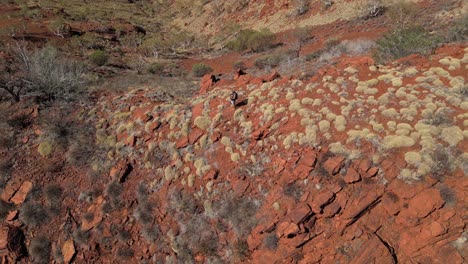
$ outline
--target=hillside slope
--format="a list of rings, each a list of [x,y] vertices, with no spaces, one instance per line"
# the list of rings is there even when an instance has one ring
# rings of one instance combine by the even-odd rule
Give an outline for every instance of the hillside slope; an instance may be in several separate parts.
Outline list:
[[[47,236],[56,258],[79,263],[135,262],[148,263],[214,263],[233,262],[272,263],[463,263],[467,257],[466,215],[468,142],[467,90],[468,47],[459,45],[447,45],[428,58],[415,56],[385,65],[378,65],[369,57],[343,57],[338,64],[323,67],[311,79],[301,80],[272,74],[261,78],[243,74],[213,83],[208,75],[204,77],[199,95],[186,101],[174,100],[150,87],[139,87],[125,94],[110,94],[101,98],[97,105],[74,114],[90,133],[78,138],[65,150],[50,132],[37,126],[35,131],[24,132],[23,146],[11,152],[2,148],[2,156],[15,159],[17,164],[1,198],[15,205],[8,210],[1,234],[3,253],[10,261],[18,256],[24,241],[11,239],[12,232],[26,232],[26,243],[39,234]],[[30,208],[52,208],[50,183],[56,183],[64,189],[56,214],[49,213],[41,218]],[[233,89],[240,93],[237,107],[230,106],[229,96]],[[63,164],[63,160],[75,159],[75,166]],[[59,162],[63,167],[57,171],[52,168]],[[36,191],[43,186],[46,194]],[[91,164],[91,171],[81,164]],[[35,111],[31,115],[44,115]]]

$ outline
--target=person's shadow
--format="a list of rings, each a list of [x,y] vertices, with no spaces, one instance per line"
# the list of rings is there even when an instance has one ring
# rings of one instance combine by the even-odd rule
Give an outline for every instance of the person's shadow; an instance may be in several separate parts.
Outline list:
[[[235,106],[236,108],[242,106],[244,106],[248,104],[248,99],[245,99],[235,104]]]

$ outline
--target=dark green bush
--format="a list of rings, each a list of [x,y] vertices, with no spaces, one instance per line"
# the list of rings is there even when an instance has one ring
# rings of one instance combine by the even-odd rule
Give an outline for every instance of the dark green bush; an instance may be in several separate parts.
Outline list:
[[[193,75],[196,77],[201,77],[207,74],[212,72],[213,70],[211,67],[205,64],[201,63],[196,63],[198,64],[193,65],[192,70]]]
[[[272,32],[267,29],[263,29],[260,31],[249,29],[246,30],[242,30],[236,40],[231,41],[227,43],[226,47],[232,50],[237,51],[243,51],[249,49],[255,52],[263,51],[271,47],[275,40],[275,36]]]
[[[423,27],[411,27],[410,28],[398,29],[386,34],[380,39],[377,41],[376,49],[374,55],[376,60],[383,61],[393,60],[408,56],[412,54],[419,54],[426,55],[431,53],[438,45],[441,41],[441,39],[435,36],[430,35]]]
[[[149,66],[148,71],[149,73],[157,75],[162,75],[164,72],[165,67],[164,64],[160,63],[153,63]]]
[[[98,66],[102,66],[106,64],[109,58],[109,55],[104,51],[100,50],[96,50],[91,54],[89,58],[90,58],[91,62]]]

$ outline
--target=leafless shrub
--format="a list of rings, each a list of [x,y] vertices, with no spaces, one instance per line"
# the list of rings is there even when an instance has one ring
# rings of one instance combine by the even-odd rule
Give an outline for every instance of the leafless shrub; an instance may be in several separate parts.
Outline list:
[[[433,165],[431,167],[431,173],[435,178],[440,180],[445,178],[445,176],[453,170],[454,161],[453,159],[453,155],[451,152],[451,150],[442,146],[437,146],[435,150],[432,152],[431,157],[433,161]]]
[[[453,120],[450,114],[451,110],[447,108],[443,108],[439,109],[429,117],[423,120],[424,123],[434,126],[449,126],[453,124]]]
[[[141,201],[135,210],[134,215],[135,219],[145,225],[151,224],[154,220],[153,213],[153,207],[154,207],[152,203],[148,201]]]
[[[55,206],[59,205],[61,201],[63,192],[63,190],[61,186],[57,184],[51,184],[46,187],[44,192],[45,194],[45,196],[50,205]]]
[[[14,205],[6,202],[2,200],[0,200],[0,219],[1,219],[5,218],[8,214],[14,207]]]
[[[334,3],[334,1],[332,0],[321,0],[321,4],[323,9],[327,9],[331,7]]]
[[[272,233],[266,235],[263,241],[263,243],[264,247],[268,249],[273,251],[276,250],[278,243],[279,240],[276,234],[277,233],[272,232]]]
[[[89,237],[90,235],[88,231],[84,231],[79,228],[78,227],[75,231],[74,229],[73,235],[72,233],[73,240],[77,243],[81,245],[85,245],[88,243]]]
[[[324,52],[320,53],[319,62],[326,62],[338,57],[344,54],[345,55],[356,56],[365,54],[369,53],[376,43],[367,39],[358,39],[354,40],[345,40],[338,44],[327,44]],[[335,43],[337,42],[332,42]]]
[[[299,184],[296,182],[291,182],[293,183],[289,183],[285,186],[283,191],[285,195],[294,198],[298,202],[303,193],[303,191]]]
[[[51,245],[50,241],[47,237],[43,236],[39,236],[39,237],[33,239],[29,248],[30,253],[33,258],[33,263],[45,263],[43,264],[49,263],[49,261],[51,250]]]
[[[224,196],[221,200],[217,201],[214,205],[219,216],[227,221],[236,232],[240,236],[244,236],[250,233],[250,232],[257,222],[255,216],[256,213],[260,205],[259,202],[249,197],[234,197],[228,194]]]
[[[296,4],[297,6],[295,11],[297,16],[300,16],[305,14],[309,11],[310,7],[310,1],[308,0],[296,0],[297,3]]]
[[[216,256],[218,247],[218,238],[215,231],[211,225],[208,218],[202,214],[192,214],[192,217],[178,223],[181,227],[181,232],[176,238],[181,248],[181,258],[186,259],[198,253],[208,256]]]
[[[117,256],[121,258],[128,259],[134,256],[134,251],[130,248],[119,248],[117,251]]]
[[[145,226],[142,230],[142,237],[149,243],[155,243],[161,235],[159,228],[156,226]]]
[[[4,188],[6,183],[9,181],[13,168],[13,163],[9,160],[0,160],[0,190]]]
[[[19,211],[20,211],[19,219],[28,226],[38,226],[43,224],[47,221],[48,217],[48,213],[44,209],[41,204],[32,202],[25,202],[21,207]]]
[[[244,262],[248,259],[251,253],[249,249],[249,247],[246,240],[239,240],[235,243],[233,252],[234,254],[234,259],[235,261]]]
[[[60,99],[67,100],[75,99],[83,91],[84,83],[83,79],[84,69],[82,66],[75,62],[60,56],[56,49],[48,47],[30,53],[24,45],[17,45],[16,50],[16,55],[19,59],[21,67],[20,71],[23,72],[23,80],[28,91],[45,97],[46,100]]]
[[[451,206],[455,205],[457,201],[457,197],[455,191],[447,186],[445,185],[444,185],[440,187],[439,190],[441,196],[444,200],[447,206]]]

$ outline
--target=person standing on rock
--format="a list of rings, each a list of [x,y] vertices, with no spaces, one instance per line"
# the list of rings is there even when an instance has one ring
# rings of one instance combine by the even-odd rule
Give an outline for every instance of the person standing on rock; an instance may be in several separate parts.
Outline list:
[[[238,93],[237,95],[236,91],[233,91],[230,96],[230,100],[232,105],[235,107],[236,105],[236,101],[238,98]]]

